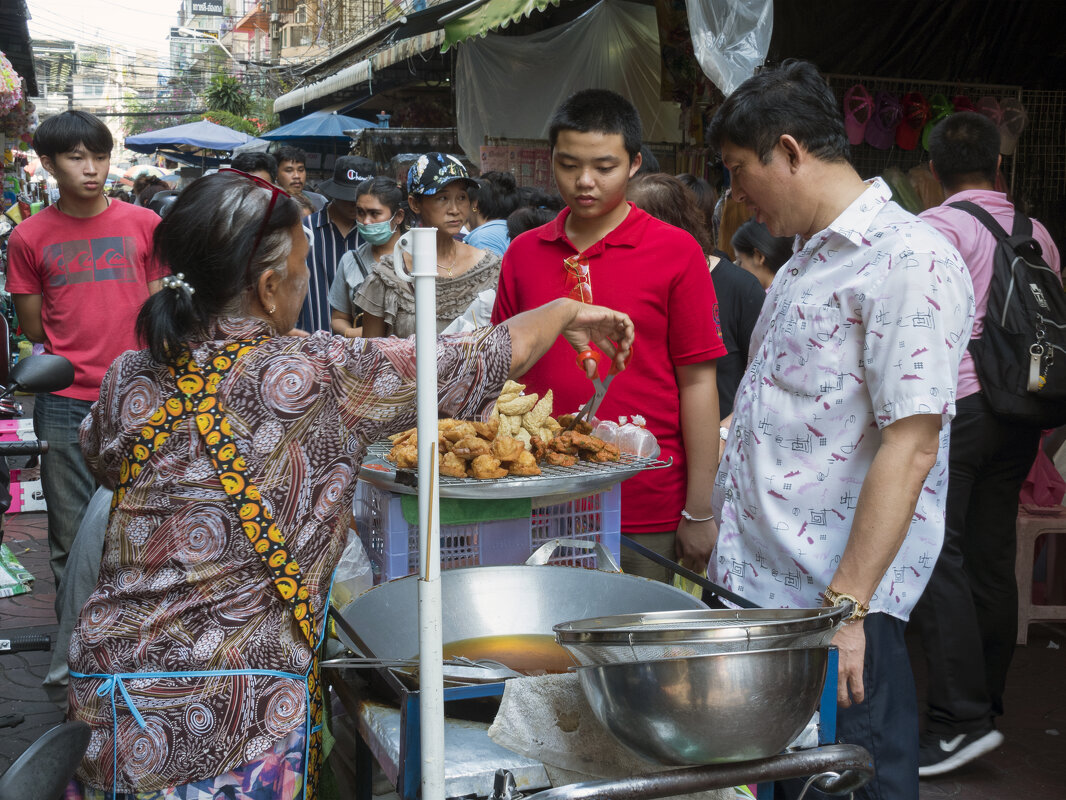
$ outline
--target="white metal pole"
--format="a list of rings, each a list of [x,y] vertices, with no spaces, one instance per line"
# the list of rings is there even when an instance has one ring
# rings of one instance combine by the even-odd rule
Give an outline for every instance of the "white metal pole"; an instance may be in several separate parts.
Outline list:
[[[417,404],[418,410],[420,573],[418,588],[420,664],[419,681],[421,713],[421,800],[445,800],[443,668],[442,659],[442,619],[440,573],[438,441],[437,370],[436,346],[437,342],[435,285],[437,274],[436,228],[416,228],[411,231],[415,306]]]

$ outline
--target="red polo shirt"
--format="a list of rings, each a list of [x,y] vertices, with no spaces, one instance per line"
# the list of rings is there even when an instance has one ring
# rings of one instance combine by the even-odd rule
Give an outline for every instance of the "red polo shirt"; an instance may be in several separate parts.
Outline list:
[[[711,360],[727,354],[715,322],[717,302],[705,257],[695,240],[686,232],[657,220],[633,205],[623,223],[587,250],[593,302],[630,314],[636,329],[634,356],[628,368],[614,379],[597,416],[604,420],[641,414],[660,443],[663,458],[673,457],[671,468],[645,472],[622,483],[622,530],[628,533],[664,532],[676,529],[685,500],[687,471],[681,433],[679,388],[674,367]],[[565,234],[565,221],[570,209],[564,209],[554,221],[514,239],[504,256],[492,321],[495,325],[516,314],[568,295],[564,259],[578,252]],[[574,350],[561,337],[522,379],[531,393],[553,389],[556,415],[577,410],[593,394],[593,387],[576,364]]]

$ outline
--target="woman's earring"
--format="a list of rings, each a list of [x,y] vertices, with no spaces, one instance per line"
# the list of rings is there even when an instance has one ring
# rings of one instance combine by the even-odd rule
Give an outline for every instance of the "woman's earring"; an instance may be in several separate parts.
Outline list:
[[[274,314],[276,309],[276,305],[272,305],[268,311],[269,316]]]

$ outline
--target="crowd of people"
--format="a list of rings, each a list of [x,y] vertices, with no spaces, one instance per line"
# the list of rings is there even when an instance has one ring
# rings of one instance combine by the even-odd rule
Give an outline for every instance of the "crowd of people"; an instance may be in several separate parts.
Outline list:
[[[917,800],[919,776],[949,771],[999,745],[1004,682],[1014,642],[1013,535],[1019,486],[1035,453],[1040,430],[1002,422],[988,408],[965,344],[982,332],[995,239],[965,211],[943,205],[916,217],[898,207],[882,179],[863,180],[852,166],[839,102],[812,64],[789,62],[748,79],[717,109],[707,138],[726,170],[721,193],[702,177],[659,172],[631,102],[605,89],[578,91],[555,110],[548,127],[556,194],[521,188],[507,172],[472,176],[461,160],[445,153],[423,153],[400,182],[360,156],[339,157],[331,177],[310,190],[301,149],[248,153],[158,202],[114,202],[102,192],[113,142],[104,124],[72,110],[42,122],[33,144],[60,187],[60,202],[18,226],[11,238],[8,282],[25,335],[75,362],[75,385],[37,400],[34,427],[52,446],[42,466],[55,576],[61,586],[66,554],[97,483],[115,491],[98,577],[69,642],[70,716],[90,723],[94,738],[67,798],[137,797],[312,797],[318,781],[322,698],[316,659],[332,573],[343,550],[355,481],[366,444],[414,424],[414,295],[396,273],[397,241],[412,226],[436,227],[439,405],[441,416],[482,418],[509,377],[523,376],[528,392],[554,392],[556,409],[575,410],[590,394],[589,376],[619,372],[598,414],[603,418],[641,414],[671,466],[623,484],[621,531],[763,608],[851,604],[852,615],[839,632],[838,737],[869,749],[877,774],[857,797]],[[999,134],[986,118],[965,111],[945,119],[930,137],[931,164],[949,199],[975,202],[1009,227],[1015,207],[996,187]],[[920,628],[931,675],[924,733],[903,633],[911,617]],[[670,581],[669,571],[626,550],[624,571]],[[1036,222],[1045,260],[1058,272],[1058,250]],[[803,792],[786,781],[781,797]]]

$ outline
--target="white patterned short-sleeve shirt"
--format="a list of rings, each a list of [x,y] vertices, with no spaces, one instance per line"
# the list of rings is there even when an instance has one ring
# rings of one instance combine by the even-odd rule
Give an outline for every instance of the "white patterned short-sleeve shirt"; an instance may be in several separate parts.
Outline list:
[[[959,362],[969,340],[975,301],[970,277],[956,250],[935,230],[891,201],[891,190],[878,178],[826,229],[810,239],[776,275],[750,342],[750,362],[737,394],[732,427],[714,489],[716,507],[721,506],[720,537],[708,571],[710,578],[763,607],[816,607],[844,552],[863,482],[881,442],[881,429],[898,420],[915,414],[940,414],[943,422],[937,461],[924,483],[908,535],[873,596],[871,610],[906,619],[928,581],[942,545],[948,474],[947,450],[949,422],[954,415]]]

